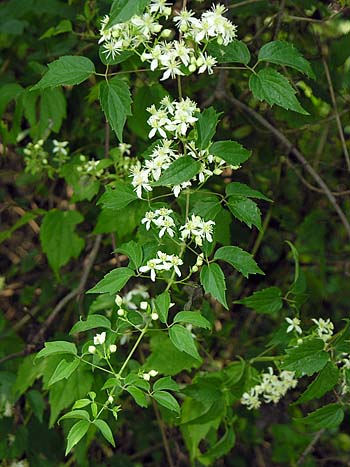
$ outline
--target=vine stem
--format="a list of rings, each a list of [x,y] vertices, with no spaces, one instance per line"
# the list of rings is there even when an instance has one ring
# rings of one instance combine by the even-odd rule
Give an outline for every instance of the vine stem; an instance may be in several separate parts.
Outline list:
[[[120,377],[122,374],[132,356],[136,350],[146,332],[147,332],[149,323],[148,325],[148,322],[145,327],[144,327],[134,345],[123,364],[117,375],[117,377]]]

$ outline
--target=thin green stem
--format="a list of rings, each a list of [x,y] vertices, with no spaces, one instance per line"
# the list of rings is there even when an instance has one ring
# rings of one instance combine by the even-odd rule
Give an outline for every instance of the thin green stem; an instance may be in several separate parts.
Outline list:
[[[141,332],[133,347],[128,355],[121,368],[117,375],[117,377],[120,377],[122,374],[132,356],[136,350],[146,332],[147,332],[149,323],[148,325],[147,323],[146,325]]]

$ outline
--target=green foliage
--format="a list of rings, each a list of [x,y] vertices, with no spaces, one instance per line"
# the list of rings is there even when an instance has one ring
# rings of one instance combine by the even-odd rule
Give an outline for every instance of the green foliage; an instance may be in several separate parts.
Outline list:
[[[63,56],[48,65],[49,69],[41,80],[36,85],[32,87],[32,90],[48,88],[63,85],[76,85],[88,79],[95,71],[95,67],[92,61],[85,57],[73,56]]]
[[[129,89],[126,83],[119,78],[115,77],[108,81],[100,84],[100,98],[101,106],[105,114],[107,120],[118,137],[119,141],[123,141],[123,135],[122,137],[123,130],[127,117],[131,115],[131,98]]]
[[[75,226],[83,221],[83,216],[76,211],[66,211],[52,210],[45,214],[40,231],[40,238],[43,250],[46,254],[50,265],[56,274],[65,263],[66,265],[71,258],[77,258],[84,247],[84,239],[77,235],[75,231]]]
[[[271,106],[275,104],[288,110],[289,109],[304,115],[308,115],[308,113],[300,104],[295,95],[296,92],[286,78],[282,74],[271,68],[264,68],[256,74],[252,74],[249,81],[249,86],[254,96],[260,101],[264,100]]]
[[[85,2],[54,0],[43,2],[11,0],[0,5],[0,85],[1,227],[0,238],[3,271],[0,282],[0,457],[5,465],[55,466],[60,465],[176,465],[175,441],[184,465],[202,466],[255,464],[257,452],[261,465],[313,465],[325,457],[347,459],[350,444],[343,416],[348,413],[350,385],[350,330],[346,312],[350,298],[347,274],[348,243],[346,210],[348,113],[349,66],[348,57],[349,22],[345,12],[313,0],[290,2],[282,10],[277,2],[231,2],[227,12],[218,4],[190,5],[189,21],[180,6],[142,0],[122,0]]]

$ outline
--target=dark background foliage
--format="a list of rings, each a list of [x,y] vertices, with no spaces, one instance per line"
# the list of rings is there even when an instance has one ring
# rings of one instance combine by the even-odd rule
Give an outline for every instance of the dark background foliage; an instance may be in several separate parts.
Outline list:
[[[1,256],[0,317],[0,406],[8,399],[15,403],[13,417],[0,417],[0,458],[6,467],[15,459],[28,459],[31,466],[81,465],[110,466],[166,465],[161,433],[152,409],[142,410],[131,403],[122,413],[116,434],[117,448],[115,452],[98,438],[88,440],[76,448],[74,458],[65,461],[63,428],[56,425],[48,429],[50,415],[45,395],[41,396],[41,383],[27,373],[33,353],[40,349],[45,339],[64,338],[81,313],[85,315],[93,298],[82,294],[122,259],[112,254],[115,245],[133,238],[138,220],[130,216],[127,209],[108,219],[102,218],[96,203],[72,198],[72,189],[64,177],[49,178],[41,174],[24,173],[23,149],[30,140],[51,137],[69,141],[71,153],[101,159],[118,144],[115,135],[111,134],[98,104],[95,77],[82,85],[35,96],[19,98],[22,88],[30,87],[40,79],[47,63],[63,55],[85,55],[94,62],[98,71],[103,72],[96,45],[99,20],[110,9],[109,1],[11,0],[0,4],[0,187],[1,215],[0,252]],[[227,1],[230,17],[238,26],[238,37],[246,43],[254,56],[265,42],[275,39],[291,41],[312,64],[317,79],[311,80],[290,69],[284,71],[297,91],[299,101],[310,114],[306,116],[255,101],[248,88],[246,70],[216,70],[212,76],[194,75],[184,81],[184,94],[196,100],[202,108],[211,105],[223,115],[217,138],[236,140],[253,151],[253,157],[233,178],[265,193],[274,203],[260,202],[264,223],[261,234],[238,223],[228,225],[235,244],[253,253],[267,276],[252,276],[247,280],[227,269],[230,299],[238,300],[264,287],[277,286],[286,291],[293,280],[294,262],[286,241],[291,241],[299,251],[302,294],[298,294],[304,322],[313,317],[331,318],[338,329],[349,315],[350,291],[349,235],[337,212],[337,205],[349,223],[350,202],[349,171],[345,155],[349,152],[350,10],[340,2],[310,0],[290,1]],[[348,416],[338,430],[317,433],[317,439],[294,422],[294,417],[301,415],[301,408],[289,407],[292,397],[288,395],[277,406],[269,405],[254,414],[237,405],[232,409],[237,417],[235,446],[229,454],[216,461],[217,466],[280,465],[348,465],[350,448]],[[278,315],[261,315],[235,304],[228,312],[219,308],[215,320],[216,333],[207,340],[209,355],[223,366],[239,355],[249,358],[264,350],[265,345],[289,314],[288,304]],[[56,276],[49,267],[38,237],[43,211],[55,208],[63,210],[74,207],[85,217],[77,228],[86,245],[79,257],[72,260]],[[155,73],[141,73],[130,78],[134,102],[133,114],[124,131],[124,140],[132,145],[132,155],[140,154],[147,146],[146,107],[162,97],[164,89],[176,98],[177,89],[171,80],[161,87]],[[163,413],[172,450],[178,465],[189,465],[188,455],[179,429]],[[189,2],[197,11],[210,6],[210,2]],[[128,69],[139,67],[138,61],[119,65]],[[327,184],[333,201],[320,184],[319,177]],[[62,19],[68,31],[56,34]],[[82,273],[88,266],[89,278],[82,284]],[[96,249],[93,264],[89,263],[92,248]],[[101,244],[96,245],[96,235],[102,235]],[[307,409],[318,408],[314,401]],[[103,193],[103,180],[97,191]],[[85,384],[78,379],[77,386]],[[183,378],[190,378],[190,371]]]

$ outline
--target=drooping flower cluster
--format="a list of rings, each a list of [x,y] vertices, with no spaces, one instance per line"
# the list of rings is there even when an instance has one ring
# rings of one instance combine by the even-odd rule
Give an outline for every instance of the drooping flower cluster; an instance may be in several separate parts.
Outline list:
[[[149,192],[153,190],[152,183],[157,182],[165,170],[176,160],[186,155],[201,163],[198,173],[190,179],[176,185],[170,185],[174,195],[178,197],[182,190],[191,186],[195,180],[202,184],[212,175],[220,175],[226,167],[237,168],[228,164],[222,159],[210,153],[210,142],[207,149],[198,149],[195,142],[192,138],[194,127],[199,117],[200,111],[195,102],[188,98],[178,101],[173,101],[167,96],[161,100],[159,109],[153,105],[147,109],[151,115],[148,120],[150,127],[149,137],[153,138],[157,134],[163,138],[153,149],[142,166],[139,161],[131,168],[132,184],[138,197],[142,198],[143,191]],[[182,153],[178,150],[181,142],[181,149]]]
[[[158,271],[168,271],[173,269],[176,274],[180,277],[181,276],[181,272],[179,268],[183,263],[182,259],[176,255],[169,255],[161,251],[157,251],[157,257],[147,261],[146,265],[139,267],[140,272],[150,272],[150,276],[153,283],[156,279],[156,275]]]
[[[149,62],[152,71],[159,69],[164,71],[162,80],[195,72],[202,73],[206,71],[211,74],[217,59],[206,52],[208,44],[213,41],[219,44],[228,45],[236,38],[236,26],[224,16],[227,10],[222,4],[213,5],[211,9],[202,13],[201,18],[196,18],[191,10],[183,9],[179,12],[175,12],[174,23],[178,31],[179,39],[167,40],[175,35],[175,31],[168,29],[164,29],[159,20],[168,18],[172,14],[171,4],[161,0],[153,0],[142,15],[136,15],[126,22],[109,26],[110,18],[106,15],[101,22],[100,38],[99,43],[103,43],[103,52],[107,59],[115,60],[120,53],[127,51],[137,51],[143,62]]]
[[[260,408],[262,402],[269,403],[277,403],[287,392],[290,388],[295,388],[298,382],[294,377],[296,373],[288,371],[282,371],[279,375],[275,375],[272,368],[268,367],[268,372],[261,375],[261,383],[251,388],[249,392],[245,392],[242,396],[241,401],[242,404],[247,406],[249,410]]]

